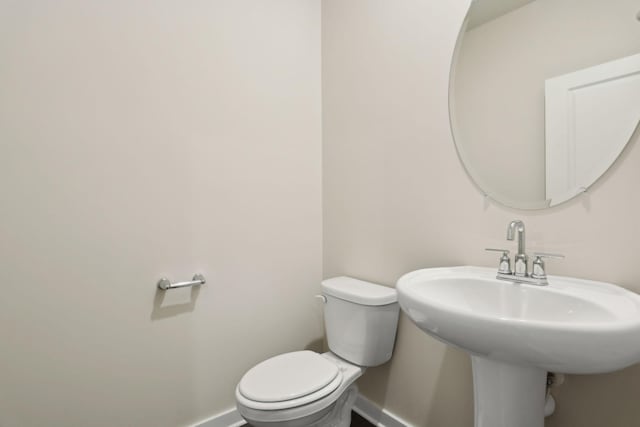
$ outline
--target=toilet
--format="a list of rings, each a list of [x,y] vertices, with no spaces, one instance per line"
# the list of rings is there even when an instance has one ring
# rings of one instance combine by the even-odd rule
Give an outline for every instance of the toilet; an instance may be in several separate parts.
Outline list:
[[[324,305],[324,319],[329,352],[321,354],[306,350],[281,354],[263,361],[252,368],[243,376],[236,388],[236,405],[241,416],[253,427],[349,427],[352,407],[359,393],[354,381],[363,374],[366,368],[383,364],[391,358],[395,341],[399,310],[395,289],[348,277],[337,277],[323,281],[321,286]]]

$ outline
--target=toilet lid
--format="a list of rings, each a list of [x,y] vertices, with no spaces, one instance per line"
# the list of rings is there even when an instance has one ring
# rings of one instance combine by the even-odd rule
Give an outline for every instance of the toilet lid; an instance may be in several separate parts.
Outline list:
[[[331,361],[312,351],[299,351],[279,355],[263,361],[248,371],[241,380],[238,387],[241,394],[247,398],[257,402],[280,402],[299,398],[317,392],[331,384],[323,395],[330,393],[339,385],[340,381],[334,381],[339,373],[339,368]]]

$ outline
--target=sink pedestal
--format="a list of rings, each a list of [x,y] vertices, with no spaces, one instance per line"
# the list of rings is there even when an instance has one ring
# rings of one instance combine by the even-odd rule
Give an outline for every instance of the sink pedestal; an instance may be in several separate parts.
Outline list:
[[[475,417],[475,427],[544,427],[544,409],[547,372],[539,368],[527,366],[521,366],[472,355]]]

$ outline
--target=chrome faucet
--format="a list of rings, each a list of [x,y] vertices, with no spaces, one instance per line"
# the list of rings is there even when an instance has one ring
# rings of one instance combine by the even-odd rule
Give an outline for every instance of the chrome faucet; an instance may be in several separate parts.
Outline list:
[[[507,240],[513,241],[517,230],[518,242],[518,247],[517,252],[514,258],[514,273],[516,276],[523,277],[527,276],[528,272],[528,258],[525,251],[525,224],[520,220],[514,220],[510,222],[507,231]]]
[[[561,255],[538,252],[534,253],[535,259],[532,266],[532,274],[528,273],[528,257],[525,251],[525,226],[522,220],[514,220],[509,223],[507,231],[507,240],[514,241],[517,233],[518,246],[516,255],[514,257],[514,268],[512,272],[510,265],[509,250],[488,248],[485,250],[502,252],[498,272],[496,278],[511,281],[517,283],[523,283],[539,285],[547,285],[548,283],[543,258],[565,258]]]

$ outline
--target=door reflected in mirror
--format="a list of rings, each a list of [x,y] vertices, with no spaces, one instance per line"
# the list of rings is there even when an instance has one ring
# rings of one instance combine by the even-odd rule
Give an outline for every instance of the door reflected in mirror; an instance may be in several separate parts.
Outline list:
[[[507,206],[525,209],[539,209],[557,205],[586,190],[612,165],[634,135],[640,122],[640,23],[636,18],[640,4],[635,0],[476,0],[471,7],[457,45],[450,81],[450,111],[453,135],[460,158],[471,177],[486,195]]]

